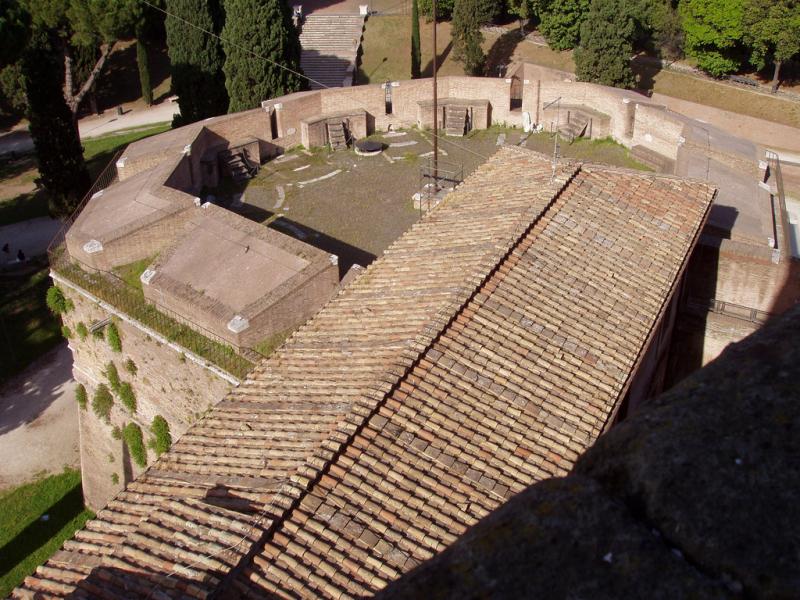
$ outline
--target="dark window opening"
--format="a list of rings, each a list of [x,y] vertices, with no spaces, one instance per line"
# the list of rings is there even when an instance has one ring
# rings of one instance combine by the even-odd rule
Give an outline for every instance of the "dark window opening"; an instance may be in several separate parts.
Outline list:
[[[392,106],[392,89],[391,82],[386,81],[385,86],[385,114],[390,115],[392,114],[393,107]]]
[[[275,139],[279,137],[278,130],[277,117],[277,113],[273,108],[270,112],[270,123],[272,139]]]

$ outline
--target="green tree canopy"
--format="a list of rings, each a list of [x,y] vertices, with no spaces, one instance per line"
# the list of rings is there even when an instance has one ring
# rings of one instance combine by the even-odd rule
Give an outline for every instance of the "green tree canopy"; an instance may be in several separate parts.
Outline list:
[[[45,29],[57,35],[61,43],[53,44],[54,51],[62,55],[63,67],[64,97],[75,120],[81,103],[94,85],[114,47],[117,40],[131,36],[138,13],[138,0],[115,0],[111,11],[107,0],[25,0],[26,7],[30,13],[33,27],[37,29]],[[81,58],[90,60],[89,68],[83,69],[83,77],[76,77],[78,69],[76,54],[80,54]]]
[[[186,124],[224,113],[228,110],[228,98],[223,71],[224,55],[220,40],[205,32],[220,33],[224,20],[222,9],[217,0],[167,0],[167,10],[170,14],[165,21],[168,51],[172,73],[172,89],[177,94],[181,115],[175,119],[174,125]]]
[[[298,31],[293,25],[288,4],[283,0],[226,0],[226,21],[222,36],[226,57],[224,68],[225,82],[230,98],[229,112],[234,112],[258,107],[263,100],[297,91],[302,87],[303,79],[295,73],[300,72],[300,45]]]
[[[447,20],[451,19],[454,11],[455,0],[437,0],[437,21]],[[432,20],[432,0],[419,0],[419,9],[421,13],[428,21]]]
[[[715,77],[723,76],[736,70],[741,66],[743,52],[742,41],[744,33],[744,0],[684,0],[679,6],[686,38],[685,47],[687,55],[695,59],[699,67]]]
[[[16,62],[27,42],[29,33],[30,15],[17,0],[0,0],[0,67]]]
[[[625,88],[632,88],[635,82],[630,62],[633,51],[632,41],[637,31],[637,21],[631,11],[615,0],[593,0],[589,12],[581,27],[581,42],[575,53],[576,74],[579,80]]]
[[[42,184],[50,194],[50,212],[55,216],[65,217],[71,215],[90,186],[90,178],[83,159],[83,152],[71,112],[63,96],[64,74],[63,65],[54,47],[59,43],[50,32],[40,30],[34,32],[24,55],[22,65],[26,94],[29,106],[30,133],[34,142]]]
[[[744,40],[751,49],[751,63],[761,69],[769,62],[774,63],[773,82],[773,89],[776,89],[779,82],[781,64],[800,52],[800,0],[746,0],[744,15]]]
[[[455,59],[463,63],[467,73],[473,75],[479,75],[483,72],[485,57],[482,48],[483,36],[479,28],[492,19],[496,10],[496,4],[490,0],[456,0],[453,16],[452,27],[453,55]]]
[[[590,0],[551,0],[539,15],[541,20],[539,28],[541,32],[547,40],[551,48],[558,50],[566,50],[574,47],[578,44],[580,36],[580,27],[588,12]]]

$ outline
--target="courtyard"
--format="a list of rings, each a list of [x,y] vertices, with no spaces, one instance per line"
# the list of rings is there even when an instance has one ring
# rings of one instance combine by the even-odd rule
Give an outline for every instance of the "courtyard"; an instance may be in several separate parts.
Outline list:
[[[264,164],[256,178],[238,184],[226,179],[218,189],[206,190],[205,198],[284,233],[339,256],[342,276],[354,263],[366,266],[422,216],[420,210],[414,206],[413,197],[424,184],[420,171],[430,163],[433,151],[433,137],[430,131],[408,129],[403,131],[375,133],[370,138],[384,144],[384,152],[375,156],[359,156],[351,149],[333,152],[326,148],[294,149]],[[503,143],[523,146],[549,155],[553,154],[554,138],[548,133],[525,134],[520,128],[493,127],[487,130],[476,130],[462,138],[439,136],[439,167],[441,172],[453,171],[466,177],[493,154]],[[626,149],[610,140],[579,140],[571,145],[561,140],[560,153],[563,157],[630,168],[647,169],[630,157]]]

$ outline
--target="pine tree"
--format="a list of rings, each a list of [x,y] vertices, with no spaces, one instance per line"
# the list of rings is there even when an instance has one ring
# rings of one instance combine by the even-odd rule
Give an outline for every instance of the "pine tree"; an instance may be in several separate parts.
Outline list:
[[[453,12],[452,30],[453,52],[453,57],[463,63],[466,72],[471,75],[482,75],[486,57],[481,46],[484,38],[479,28],[493,18],[497,6],[490,0],[457,0]]]
[[[575,52],[576,73],[578,80],[625,88],[632,88],[635,82],[629,59],[633,53],[632,40],[636,32],[636,21],[624,5],[615,0],[593,0],[587,18],[582,24],[580,45]]]
[[[230,97],[230,112],[256,108],[264,100],[300,90],[303,80],[295,73],[300,72],[300,45],[298,33],[292,22],[288,4],[282,0],[226,0],[226,20],[223,35],[226,58],[224,68],[227,89]],[[265,57],[267,61],[256,56]]]
[[[90,186],[90,178],[83,159],[83,151],[73,119],[73,115],[66,103],[63,92],[64,82],[64,67],[58,48],[59,42],[52,39],[49,33],[39,30],[33,34],[23,57],[22,67],[29,110],[30,132],[34,142],[42,184],[49,193],[50,211],[54,216],[67,217],[73,212]]]
[[[411,23],[412,30],[411,37],[411,78],[419,78],[421,73],[421,54],[420,37],[418,0],[412,0]]]
[[[167,11],[172,14],[166,20],[167,43],[172,72],[172,89],[177,94],[181,115],[172,124],[182,125],[225,113],[228,107],[228,99],[223,73],[224,55],[221,44],[218,39],[196,28],[219,34],[224,20],[219,2],[215,0],[167,0]],[[196,27],[188,25],[186,20]]]

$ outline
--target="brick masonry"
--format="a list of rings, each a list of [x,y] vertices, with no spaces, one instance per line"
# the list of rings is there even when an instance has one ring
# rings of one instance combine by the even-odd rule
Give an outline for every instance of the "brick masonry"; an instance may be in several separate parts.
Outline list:
[[[69,345],[73,355],[73,372],[75,379],[86,387],[89,403],[86,410],[80,411],[81,466],[86,504],[94,510],[99,510],[130,481],[144,471],[129,458],[122,441],[111,436],[113,427],[123,427],[126,423],[135,422],[141,427],[146,442],[152,437],[149,432],[153,417],[161,414],[169,423],[173,441],[179,438],[189,426],[215,404],[233,387],[231,381],[189,359],[185,354],[151,336],[141,328],[119,319],[114,319],[122,341],[122,353],[114,353],[105,339],[95,339],[91,333],[82,341],[75,333],[79,322],[88,327],[113,316],[103,307],[66,286],[60,285],[65,294],[75,304],[75,309],[64,316],[64,323],[74,333]],[[108,384],[105,371],[109,362],[115,363],[121,380],[131,383],[137,400],[137,412],[131,415],[116,397],[109,424],[97,417],[91,409],[91,400],[99,384]],[[136,365],[137,373],[133,376],[124,367],[129,358]],[[148,465],[156,458],[154,452],[148,448]],[[118,478],[117,484],[111,479],[115,473]]]

